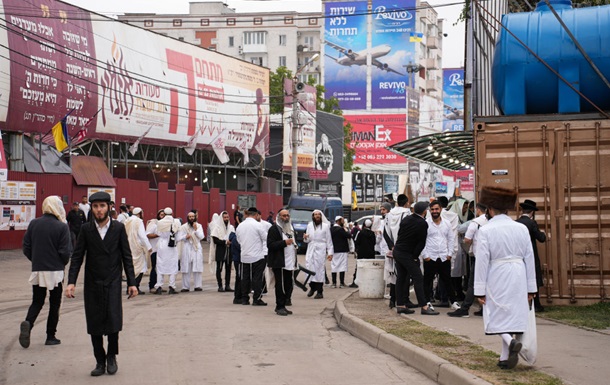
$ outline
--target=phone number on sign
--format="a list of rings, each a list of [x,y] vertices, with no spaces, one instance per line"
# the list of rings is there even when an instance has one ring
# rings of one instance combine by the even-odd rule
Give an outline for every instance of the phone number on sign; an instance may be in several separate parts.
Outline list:
[[[394,160],[398,159],[398,155],[394,154],[366,154],[364,155],[358,155],[357,158],[359,160],[363,160],[370,161],[374,160],[378,161],[385,160]]]

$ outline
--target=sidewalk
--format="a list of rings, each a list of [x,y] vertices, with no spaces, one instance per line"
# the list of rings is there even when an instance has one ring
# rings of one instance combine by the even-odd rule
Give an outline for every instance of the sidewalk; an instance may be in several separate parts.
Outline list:
[[[610,366],[607,361],[610,350],[610,331],[597,332],[565,325],[538,317],[537,322],[538,346],[538,359],[535,365],[536,369],[560,378],[567,384],[580,385],[604,385],[609,383],[610,375]],[[417,313],[410,315],[401,315],[438,329],[466,339],[487,349],[499,353],[501,344],[498,336],[486,336],[483,331],[483,318],[472,315],[468,318],[453,318],[446,315],[451,309],[436,308],[441,314],[437,316],[422,316]],[[364,325],[350,326],[349,322],[342,322],[342,317],[357,318],[349,314],[350,305],[358,305],[358,308],[373,314],[381,312],[394,312],[388,308],[387,300],[369,299],[360,299],[357,291],[338,300],[335,309],[335,316],[341,327],[372,345],[371,336],[377,335],[377,347],[381,349],[381,339],[375,331],[375,327],[358,319]],[[405,349],[413,351],[418,349],[423,352],[407,354],[400,352],[398,358],[416,368],[422,357],[417,357],[429,353],[410,344]],[[439,367],[436,372],[437,378],[432,378],[440,383],[443,364],[437,363]],[[471,382],[463,382],[468,379],[467,375],[460,383],[480,384],[482,380],[474,377]],[[421,371],[432,377],[434,369]],[[455,380],[446,384],[456,384]],[[360,317],[365,315],[360,311]],[[404,360],[405,356],[411,360]]]

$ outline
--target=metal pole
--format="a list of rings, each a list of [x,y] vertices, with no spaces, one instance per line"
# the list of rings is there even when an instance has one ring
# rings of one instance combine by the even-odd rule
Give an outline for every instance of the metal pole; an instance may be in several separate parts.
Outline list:
[[[295,76],[292,83],[292,143],[292,150],[291,173],[291,194],[298,194],[298,123],[298,103],[296,86],[298,81],[297,77]]]

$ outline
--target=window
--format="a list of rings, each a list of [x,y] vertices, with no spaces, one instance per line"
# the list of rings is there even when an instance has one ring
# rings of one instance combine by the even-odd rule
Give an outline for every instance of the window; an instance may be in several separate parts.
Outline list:
[[[152,20],[144,20],[144,27],[153,27],[154,23],[154,21]]]
[[[250,59],[251,63],[261,66],[263,66],[263,57],[251,57]]]
[[[279,56],[279,66],[281,67],[283,67],[281,66],[286,67],[286,56]]]
[[[234,26],[236,23],[236,19],[234,18],[227,18],[226,20],[226,24],[229,26]]]
[[[234,45],[234,37],[232,36],[229,37],[229,41],[228,43],[229,47],[233,47]]]
[[[304,44],[308,46],[309,48],[313,48],[314,42],[314,37],[312,36],[305,36],[304,39]]]
[[[201,19],[200,21],[200,25],[203,26],[209,26],[210,22],[209,23],[209,19]]]
[[[284,46],[286,46],[286,40],[287,42],[286,35],[279,35],[279,45]]]
[[[284,19],[284,24],[293,24],[294,22],[294,21],[293,17],[287,16]]]
[[[265,45],[266,43],[266,32],[245,32],[244,35],[244,45]]]
[[[173,19],[173,25],[174,27],[178,27],[182,26],[182,20],[180,19]]]
[[[316,18],[309,18],[308,20],[308,24],[311,25],[317,25],[318,23],[318,19]]]
[[[255,17],[253,21],[254,25],[262,25],[263,23],[263,19],[259,17]]]

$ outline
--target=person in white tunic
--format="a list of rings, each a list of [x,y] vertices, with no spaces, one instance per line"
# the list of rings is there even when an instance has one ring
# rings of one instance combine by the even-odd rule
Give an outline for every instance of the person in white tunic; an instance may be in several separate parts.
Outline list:
[[[510,209],[514,209],[517,196],[516,191],[495,187],[483,187],[480,194],[480,202],[488,206],[488,213],[491,218],[487,224],[479,229],[477,236],[474,294],[483,307],[484,333],[501,335],[502,341],[502,349],[498,366],[503,369],[512,369],[517,365],[519,352],[522,346],[521,342],[513,338],[512,334],[519,334],[527,331],[529,306],[537,291],[534,257],[528,230],[524,225],[514,221],[505,214]]]
[[[151,244],[152,248],[152,252],[150,257],[150,261],[149,292],[153,294],[156,290],[155,285],[157,282],[157,277],[156,266],[158,246],[158,236],[156,233],[157,226],[157,222],[161,220],[165,216],[164,209],[160,209],[162,210],[158,210],[156,218],[149,220],[146,227],[146,234]]]
[[[156,233],[158,237],[157,266],[156,264],[157,274],[157,282],[155,285],[156,290],[155,294],[162,294],[162,288],[165,276],[169,276],[169,294],[179,294],[175,289],[176,284],[175,279],[178,272],[178,252],[176,241],[173,246],[170,246],[170,236],[174,238],[180,227],[180,223],[172,217],[173,211],[170,207],[164,209],[165,217],[157,222],[157,226]]]
[[[148,269],[146,260],[149,252],[152,252],[152,246],[150,243],[146,234],[142,218],[143,213],[141,207],[136,207],[133,211],[133,215],[127,219],[124,223],[128,238],[130,248],[132,255],[134,270],[136,277],[136,284],[139,294],[145,294],[139,287],[144,274]]]
[[[317,292],[315,298],[319,299],[323,298],[323,287],[325,280],[325,259],[332,260],[334,252],[329,222],[320,210],[314,210],[312,214],[312,222],[308,223],[306,232],[304,235],[304,240],[308,245],[306,255],[306,268],[316,273],[311,279],[310,290],[306,296],[311,297]]]
[[[332,287],[337,289],[337,273],[339,273],[339,278],[340,280],[339,287],[343,287],[346,286],[345,281],[345,275],[348,269],[348,254],[350,250],[349,242],[353,239],[346,227],[344,219],[342,216],[335,216],[335,223],[331,229],[331,234],[334,254],[331,262],[332,282]]]
[[[194,291],[202,291],[202,274],[204,270],[203,265],[203,255],[201,242],[204,238],[204,234],[202,226],[196,222],[196,214],[190,211],[187,216],[187,223],[183,224],[176,235],[176,242],[182,242],[182,246],[180,252],[181,263],[180,268],[182,275],[182,288],[181,292],[189,292],[190,288],[191,274],[193,277]]]

